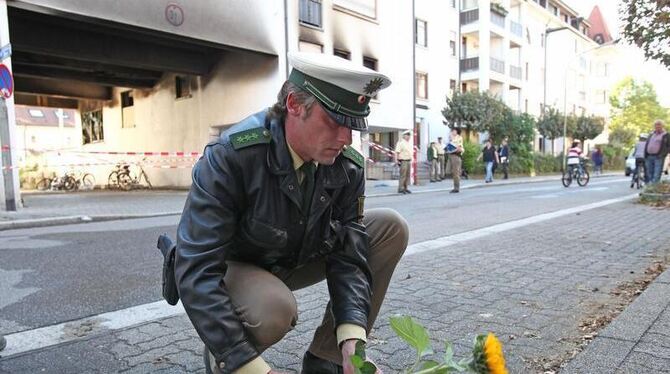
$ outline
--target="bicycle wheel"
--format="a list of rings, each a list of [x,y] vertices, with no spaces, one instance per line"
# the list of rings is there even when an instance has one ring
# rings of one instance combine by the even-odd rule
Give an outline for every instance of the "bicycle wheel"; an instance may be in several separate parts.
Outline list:
[[[562,183],[565,188],[569,187],[572,181],[572,176],[570,171],[563,171],[562,179]]]
[[[579,175],[577,179],[577,182],[579,186],[583,187],[587,185],[590,179],[590,176],[587,170],[583,170],[583,172],[579,173]]]
[[[127,191],[131,189],[132,187],[132,179],[129,174],[123,173],[118,175],[118,184],[120,188]]]
[[[63,187],[66,191],[70,191],[74,190],[77,186],[77,181],[71,176],[69,175],[64,178]]]
[[[84,190],[93,190],[95,185],[95,179],[92,174],[88,173],[84,174],[81,180],[81,188]]]
[[[45,191],[50,189],[51,188],[51,184],[52,182],[50,178],[43,178],[39,180],[36,185],[36,189],[40,191]]]
[[[118,178],[118,173],[117,171],[113,171],[109,174],[108,179],[107,188],[110,189],[119,187]]]

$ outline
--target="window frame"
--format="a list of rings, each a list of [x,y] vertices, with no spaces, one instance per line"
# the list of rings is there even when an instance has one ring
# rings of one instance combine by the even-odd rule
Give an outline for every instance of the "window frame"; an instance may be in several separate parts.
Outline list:
[[[419,18],[415,18],[415,45],[416,45],[427,48],[428,46],[428,26],[427,24],[428,22]],[[423,44],[419,42],[419,22],[423,23]]]

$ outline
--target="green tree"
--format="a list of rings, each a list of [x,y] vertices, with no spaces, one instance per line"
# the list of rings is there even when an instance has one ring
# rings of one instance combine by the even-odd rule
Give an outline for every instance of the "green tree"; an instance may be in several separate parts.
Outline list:
[[[623,35],[625,39],[643,49],[646,57],[651,59],[658,60],[667,67],[670,67],[670,30],[668,26],[670,23],[670,1],[666,0],[623,0],[620,6],[619,11],[623,26]]]
[[[619,148],[632,146],[635,142],[638,137],[639,133],[632,129],[624,127],[619,127],[614,129],[609,132],[609,137],[608,142],[614,147]]]
[[[635,133],[634,139],[638,134],[651,131],[655,120],[660,119],[667,122],[668,116],[668,110],[659,104],[655,90],[652,84],[646,81],[637,82],[631,77],[627,77],[617,84],[610,95],[611,117],[610,131],[615,132],[621,135]],[[632,145],[628,141],[623,145]]]
[[[480,132],[484,132],[489,131],[503,121],[509,108],[496,97],[487,92],[471,91],[463,93],[456,92],[451,98],[447,98],[447,105],[442,111],[443,116],[449,124],[453,124],[460,128],[464,128],[468,133],[472,130]]]
[[[572,138],[580,140],[583,145],[585,140],[595,138],[603,132],[605,122],[602,117],[592,116],[587,117],[583,115],[578,117],[573,115],[568,117],[571,124],[569,127],[569,134]]]
[[[563,136],[563,115],[556,109],[552,107],[547,107],[544,117],[543,115],[537,122],[537,128],[539,133],[544,137],[552,141],[555,139]],[[552,145],[553,148],[553,141]]]

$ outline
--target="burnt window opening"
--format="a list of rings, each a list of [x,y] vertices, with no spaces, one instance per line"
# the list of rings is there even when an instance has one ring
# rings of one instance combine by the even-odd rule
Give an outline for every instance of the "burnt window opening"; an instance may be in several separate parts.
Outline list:
[[[191,76],[175,76],[175,87],[176,99],[185,98],[189,98],[192,96],[191,85]]]

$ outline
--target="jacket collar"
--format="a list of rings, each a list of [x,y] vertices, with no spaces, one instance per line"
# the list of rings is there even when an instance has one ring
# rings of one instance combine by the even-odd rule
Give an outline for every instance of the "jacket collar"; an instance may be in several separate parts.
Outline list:
[[[267,153],[267,162],[270,172],[276,175],[289,175],[294,172],[293,162],[285,137],[283,118],[281,119],[274,118],[270,119],[265,120],[265,127],[269,129],[272,138]],[[339,188],[349,183],[348,177],[342,161],[343,156],[340,154],[333,165],[319,165],[319,174],[323,176],[323,187],[328,189]]]

